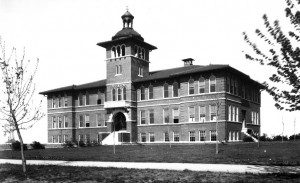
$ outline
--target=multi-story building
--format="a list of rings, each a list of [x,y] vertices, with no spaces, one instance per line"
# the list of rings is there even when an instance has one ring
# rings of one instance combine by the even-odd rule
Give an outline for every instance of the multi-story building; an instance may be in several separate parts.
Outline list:
[[[144,41],[143,37],[133,29],[133,17],[128,11],[122,16],[123,24],[123,29],[115,34],[111,40],[96,44],[106,49],[106,64],[107,74],[106,79],[80,85],[73,85],[42,92],[40,93],[47,96],[48,104],[48,143],[60,143],[66,140],[81,141],[88,142],[92,140],[96,140],[105,144],[125,142],[155,143],[172,142],[191,142],[236,141],[241,140],[243,135],[251,131],[258,136],[260,132],[260,90],[264,87],[259,83],[253,80],[247,75],[227,65],[193,65],[194,60],[190,58],[183,59],[183,67],[149,72],[149,52],[158,48]]]

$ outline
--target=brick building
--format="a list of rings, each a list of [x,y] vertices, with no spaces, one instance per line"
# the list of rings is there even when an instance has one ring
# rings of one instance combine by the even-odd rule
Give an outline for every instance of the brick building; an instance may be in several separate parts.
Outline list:
[[[149,72],[149,52],[158,48],[144,41],[143,37],[133,29],[133,16],[127,11],[122,17],[123,29],[116,33],[111,40],[96,44],[106,49],[106,63],[107,75],[106,79],[80,85],[73,85],[46,91],[39,93],[47,96],[48,104],[48,143],[61,143],[66,140],[90,142],[97,141],[106,144],[119,144],[123,142],[158,143],[172,142],[176,143],[193,142],[212,142],[218,140],[237,141],[242,140],[243,135],[260,134],[260,92],[262,85],[252,79],[247,75],[227,65],[193,65],[193,58],[183,59],[183,67]],[[217,128],[218,137],[215,136]]]

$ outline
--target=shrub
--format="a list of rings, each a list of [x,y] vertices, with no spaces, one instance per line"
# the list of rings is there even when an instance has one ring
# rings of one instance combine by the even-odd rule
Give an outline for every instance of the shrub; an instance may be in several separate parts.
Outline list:
[[[258,137],[259,141],[270,141],[273,140],[269,138],[269,136],[268,138],[266,134],[263,134],[263,136],[260,136],[259,139]]]
[[[39,142],[35,141],[33,141],[33,143],[29,145],[33,148],[31,149],[45,149],[45,146]]]
[[[15,141],[11,143],[11,149],[14,150],[21,150],[21,143],[19,141]],[[23,149],[26,150],[27,150],[27,144],[23,144]]]
[[[288,140],[287,136],[276,135],[278,136],[274,136],[272,140],[275,141],[281,141],[282,140],[282,136],[284,141]]]
[[[80,147],[84,147],[85,145],[86,144],[82,141],[79,141],[78,146]]]
[[[76,144],[70,140],[68,140],[64,142],[63,145],[64,148],[71,148],[75,146]]]
[[[300,140],[300,132],[299,134],[293,135],[292,134],[289,138],[289,140],[294,140],[295,137],[296,140]]]
[[[244,136],[243,141],[246,142],[253,142],[253,139],[252,138],[248,136]]]

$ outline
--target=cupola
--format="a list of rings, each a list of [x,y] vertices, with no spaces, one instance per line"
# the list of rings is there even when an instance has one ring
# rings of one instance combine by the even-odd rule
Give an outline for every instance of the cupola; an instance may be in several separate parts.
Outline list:
[[[194,59],[192,58],[188,58],[181,60],[184,62],[184,66],[189,66],[193,65],[193,63]]]

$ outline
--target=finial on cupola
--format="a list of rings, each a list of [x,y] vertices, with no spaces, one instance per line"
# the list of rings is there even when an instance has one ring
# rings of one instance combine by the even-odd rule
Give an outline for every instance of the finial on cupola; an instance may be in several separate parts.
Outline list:
[[[123,21],[123,28],[132,28],[133,26],[133,22],[134,16],[129,12],[128,7],[127,5],[126,7],[126,11],[121,17]]]

